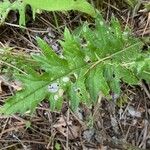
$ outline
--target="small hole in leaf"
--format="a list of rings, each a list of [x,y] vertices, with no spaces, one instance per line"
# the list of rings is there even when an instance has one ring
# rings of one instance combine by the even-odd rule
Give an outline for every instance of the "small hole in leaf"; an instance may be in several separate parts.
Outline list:
[[[79,87],[77,90],[78,94],[80,91]]]
[[[113,78],[115,78],[115,74],[113,74]]]
[[[70,80],[73,84],[74,83],[76,82],[76,78],[74,74],[71,74],[70,76]]]
[[[83,96],[81,92],[79,95],[82,96]]]
[[[87,63],[91,63],[91,60],[88,60]]]

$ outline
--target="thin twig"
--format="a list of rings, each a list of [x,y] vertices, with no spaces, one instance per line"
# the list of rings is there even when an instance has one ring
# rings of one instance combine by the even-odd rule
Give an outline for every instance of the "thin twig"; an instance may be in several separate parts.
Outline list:
[[[145,84],[144,85],[143,81],[141,85],[149,99],[150,99],[150,93]]]

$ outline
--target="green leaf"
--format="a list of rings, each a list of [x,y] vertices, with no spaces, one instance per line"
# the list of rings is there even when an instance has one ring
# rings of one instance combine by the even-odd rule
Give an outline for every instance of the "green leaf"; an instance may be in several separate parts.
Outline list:
[[[137,78],[135,73],[131,70],[127,68],[122,66],[119,66],[116,68],[117,74],[120,78],[122,78],[123,81],[131,85],[137,85],[139,81],[139,79]]]
[[[147,2],[145,5],[146,10],[149,12],[150,10],[150,2]]]
[[[37,41],[38,45],[41,49],[42,53],[43,53],[47,60],[49,60],[49,63],[53,63],[53,65],[58,65],[58,67],[61,63],[62,65],[67,63],[66,62],[66,61],[62,59],[54,52],[52,48],[50,48],[50,47],[45,41],[38,37],[37,36]]]
[[[80,98],[78,94],[77,95],[78,91],[77,86],[75,84],[71,84],[69,87],[68,91],[71,105],[72,110],[75,111],[78,107],[80,102]]]
[[[137,60],[136,62],[131,65],[131,67],[140,79],[144,79],[148,81],[149,83],[150,81],[150,54],[149,54],[145,56],[145,58],[140,59],[142,60]]]
[[[0,113],[5,113],[7,115],[12,114],[17,112],[24,113],[28,110],[33,111],[35,110],[35,108],[39,103],[39,102],[45,98],[47,93],[48,93],[47,86],[48,83],[46,81],[42,81],[39,77],[39,79],[38,81],[34,80],[27,76],[23,76],[23,78],[22,80],[24,84],[24,89],[16,94],[16,95],[7,100],[5,106],[0,109]]]
[[[72,110],[74,110],[75,111],[79,105],[81,103],[88,104],[86,105],[90,104],[89,97],[89,95],[86,88],[85,81],[86,79],[84,75],[86,68],[83,68],[82,70],[81,68],[79,72],[76,72],[75,77],[76,75],[76,81],[75,83],[71,83],[68,89],[69,91],[70,102]]]
[[[109,95],[109,87],[104,76],[103,71],[104,67],[102,66],[97,66],[95,69],[91,70],[90,71],[88,77],[86,81],[87,87],[90,94],[91,98],[94,102],[96,102],[100,93],[100,92],[104,95],[106,96]]]
[[[124,0],[130,7],[135,8],[139,1],[137,0]]]
[[[60,98],[58,94],[51,94],[48,99],[50,103],[50,107],[51,111],[56,111],[54,110],[60,111],[62,107],[63,100],[61,96]]]
[[[44,67],[42,68],[50,72],[55,73],[55,71],[60,70],[63,72],[65,72],[68,66],[68,64],[66,60],[62,58],[59,57],[46,42],[39,38],[37,38],[37,42],[39,46],[40,47],[42,52],[44,56],[32,55],[33,58],[39,62],[41,62],[41,65]],[[63,66],[63,70],[62,68]],[[54,67],[51,67],[52,66]]]
[[[81,51],[81,47],[80,42],[78,37],[76,37],[72,36],[68,29],[66,28],[65,27],[64,36],[64,41],[61,41],[61,43],[62,47],[66,50],[62,53],[64,54],[64,58],[66,58],[68,60],[70,69],[73,68],[74,68],[75,65],[77,67],[85,65],[86,63],[84,60],[84,53],[85,52]]]
[[[118,76],[118,75],[116,71],[117,64],[116,66],[116,64],[112,65],[114,64],[107,64],[106,66],[105,64],[104,75],[106,77],[106,81],[107,81],[110,88],[111,92],[119,95],[121,91],[120,88],[120,78],[122,77]]]
[[[118,21],[113,18],[110,24],[106,24],[100,14],[96,21],[96,27],[90,28],[88,24],[84,24],[81,30],[76,34],[71,34],[67,28],[65,29],[64,36],[64,40],[60,42],[63,50],[61,56],[56,54],[48,44],[38,37],[37,42],[41,50],[41,54],[32,56],[33,61],[36,65],[29,68],[28,64],[22,64],[27,66],[23,69],[27,74],[16,78],[22,81],[23,89],[15,95],[9,98],[6,102],[0,109],[0,113],[5,114],[24,113],[29,110],[31,111],[35,110],[36,106],[44,99],[49,101],[51,110],[60,110],[63,102],[64,96],[68,98],[71,107],[75,112],[80,103],[90,106],[97,102],[99,94],[107,97],[110,93],[119,95],[121,92],[120,85],[122,81],[130,85],[138,85],[143,78],[150,83],[150,52],[142,52],[141,48],[143,44],[139,39],[134,37],[129,33],[125,34],[126,29],[121,32],[121,27]]]
[[[37,1],[31,0],[24,0],[24,3],[31,5],[33,8],[45,10],[50,11],[61,11],[76,10],[87,13],[88,14],[92,16],[96,16],[94,8],[85,0],[58,0],[54,2],[54,0],[44,0],[44,4],[42,0],[35,0]]]
[[[25,19],[26,7],[28,5],[30,5],[33,12],[33,18],[35,18],[35,13],[39,11],[39,10],[54,11],[62,11],[77,10],[88,14],[94,17],[96,16],[95,10],[94,9],[91,4],[90,4],[85,0],[56,0],[58,1],[50,0],[44,0],[44,3],[43,0],[16,0],[13,2],[12,3],[8,0],[3,0],[5,1],[0,2],[0,23],[3,23],[5,20],[8,14],[11,10],[12,10],[16,11],[17,9],[20,15],[19,22],[20,27],[22,24],[24,27],[25,23]]]

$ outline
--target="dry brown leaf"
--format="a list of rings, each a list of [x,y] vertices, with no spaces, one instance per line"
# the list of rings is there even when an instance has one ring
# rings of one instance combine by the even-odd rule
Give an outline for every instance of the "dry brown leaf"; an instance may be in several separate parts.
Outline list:
[[[9,83],[10,86],[13,87],[14,90],[18,91],[22,90],[22,87],[20,82],[15,80],[15,81]]]
[[[60,116],[60,117],[56,124],[55,123],[53,127],[60,133],[64,136],[67,137],[67,135],[69,139],[77,139],[75,138],[79,137],[80,130],[80,126],[73,125],[73,123],[70,119],[67,123],[66,120],[67,120],[66,117]],[[68,130],[67,128],[68,126]]]
[[[19,91],[23,89],[22,88],[21,82],[17,81],[18,80],[10,81],[9,80],[6,76],[2,75],[0,75],[0,94],[2,89],[1,86],[2,83],[7,86],[12,87],[15,91]]]

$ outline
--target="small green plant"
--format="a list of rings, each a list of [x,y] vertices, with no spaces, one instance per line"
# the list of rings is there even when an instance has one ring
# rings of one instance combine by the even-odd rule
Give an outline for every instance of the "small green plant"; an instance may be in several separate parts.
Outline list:
[[[55,144],[55,149],[57,150],[61,150],[61,146],[57,141]]]
[[[26,6],[29,5],[31,6],[33,14],[33,18],[35,18],[35,13],[41,11],[39,10],[54,11],[62,11],[77,10],[88,14],[92,16],[96,16],[94,8],[85,0],[50,0],[16,0],[12,3],[8,0],[3,0],[3,2],[0,2],[0,23],[3,23],[5,20],[7,16],[10,11],[10,10],[14,10],[15,12],[17,9],[20,15],[19,24],[21,25],[25,25],[25,18]]]
[[[124,0],[129,6],[133,8],[138,4],[138,0]]]
[[[145,7],[148,12],[150,11],[150,2],[146,2],[148,3],[145,3]]]
[[[86,23],[80,28],[76,34],[71,34],[67,28],[65,29],[64,36],[64,40],[60,42],[63,49],[62,54],[58,55],[54,52],[46,42],[39,38],[37,38],[37,42],[42,51],[42,55],[32,55],[33,60],[39,65],[39,71],[32,66],[25,67],[26,74],[19,74],[15,77],[21,81],[22,81],[23,87],[22,91],[18,92],[7,100],[5,104],[0,109],[0,113],[5,114],[12,114],[18,112],[22,114],[29,110],[34,111],[37,105],[44,99],[49,100],[50,104],[51,110],[60,109],[63,102],[63,95],[67,96],[70,102],[71,109],[76,110],[80,103],[84,103],[89,106],[97,102],[100,93],[104,96],[109,97],[110,93],[120,94],[121,92],[120,85],[122,81],[130,85],[139,85],[141,80],[144,79],[150,82],[150,51],[142,52],[142,42],[137,38],[133,37],[128,29],[122,30],[120,25],[117,19],[112,18],[110,24],[106,24],[102,17],[98,16],[95,23],[95,27],[92,28]]]

